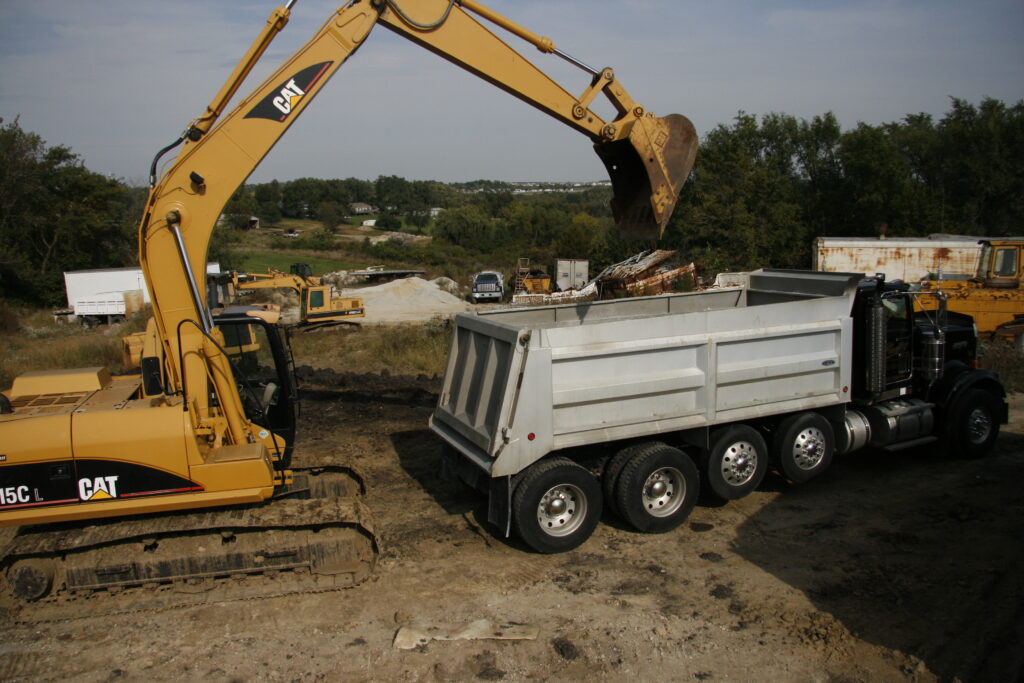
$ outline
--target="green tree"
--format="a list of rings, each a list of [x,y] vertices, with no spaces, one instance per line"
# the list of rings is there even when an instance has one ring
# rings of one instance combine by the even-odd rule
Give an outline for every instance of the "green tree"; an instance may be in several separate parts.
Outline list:
[[[597,235],[601,232],[602,224],[600,220],[584,212],[580,212],[573,217],[568,226],[563,232],[555,245],[556,256],[568,258],[588,258]]]
[[[324,228],[333,234],[338,225],[340,225],[344,217],[344,212],[339,205],[334,202],[326,201],[328,202],[321,202],[318,207],[317,213]]]
[[[117,181],[89,171],[68,147],[48,145],[36,134],[23,130],[16,119],[0,127],[0,280],[5,296],[28,303],[58,305],[63,301],[63,271],[89,268],[126,266],[134,263],[137,244],[135,237],[138,197]]]
[[[281,209],[282,194],[280,184],[276,179],[268,183],[256,185],[254,189],[254,196],[257,206],[257,215],[263,223],[269,226],[280,222],[283,215]]]
[[[222,214],[222,225],[231,229],[240,230],[248,229],[253,216],[258,216],[259,207],[254,194],[250,187],[243,185],[237,190],[225,205]]]
[[[434,223],[434,235],[455,245],[474,250],[488,250],[494,246],[495,222],[477,205],[468,205],[450,209],[442,213]]]

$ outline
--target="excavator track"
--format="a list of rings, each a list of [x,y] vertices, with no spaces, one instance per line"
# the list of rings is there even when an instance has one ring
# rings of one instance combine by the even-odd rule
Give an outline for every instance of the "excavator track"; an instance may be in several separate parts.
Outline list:
[[[126,612],[348,588],[367,580],[374,568],[381,549],[368,508],[359,499],[363,484],[357,474],[345,468],[324,466],[295,469],[292,484],[277,493],[274,499],[263,504],[93,522],[21,528],[5,550],[0,565],[4,580],[5,601],[19,609],[19,617],[33,622],[68,619],[70,602],[89,600],[97,605],[89,614]]]

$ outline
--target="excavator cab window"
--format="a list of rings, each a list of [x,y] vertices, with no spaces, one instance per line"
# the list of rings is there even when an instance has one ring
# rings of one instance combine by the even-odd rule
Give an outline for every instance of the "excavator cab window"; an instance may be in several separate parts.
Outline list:
[[[1017,260],[1017,247],[1011,247],[1009,248],[1001,248],[996,250],[993,265],[993,275],[996,277],[1015,277],[1018,269]]]
[[[289,445],[289,452],[294,441],[297,397],[287,336],[282,328],[248,316],[233,318],[220,317],[215,321],[225,338],[225,350],[235,369],[239,394],[248,419],[282,437]]]
[[[309,297],[308,308],[309,312],[314,312],[324,308],[325,296],[325,291],[322,289],[311,289],[309,292]]]

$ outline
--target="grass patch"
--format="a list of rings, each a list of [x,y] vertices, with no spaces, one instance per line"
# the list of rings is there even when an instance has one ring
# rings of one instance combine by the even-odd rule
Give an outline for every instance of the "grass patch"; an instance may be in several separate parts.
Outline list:
[[[321,252],[298,250],[279,251],[258,249],[242,249],[237,250],[239,269],[244,272],[267,272],[269,268],[288,272],[291,264],[300,262],[309,264],[314,274],[319,275],[339,270],[349,270],[358,269],[366,265],[355,261],[350,258],[338,257],[331,255],[326,256]]]
[[[1024,359],[1009,342],[998,339],[979,343],[978,359],[982,368],[996,372],[1007,392],[1024,392]]]
[[[394,374],[418,375],[423,374],[430,376],[443,374],[451,338],[451,328],[433,324],[409,324],[405,325],[365,325],[357,328],[337,327],[315,332],[294,334],[292,339],[293,351],[296,364],[337,371],[358,373],[388,371]]]

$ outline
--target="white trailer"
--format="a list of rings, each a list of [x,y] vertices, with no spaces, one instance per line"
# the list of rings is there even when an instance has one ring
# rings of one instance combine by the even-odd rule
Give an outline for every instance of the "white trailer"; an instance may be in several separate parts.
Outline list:
[[[596,526],[603,500],[633,526],[648,533],[675,528],[693,508],[699,488],[718,500],[738,499],[758,486],[768,467],[769,453],[786,478],[804,482],[828,468],[834,451],[847,452],[868,445],[892,449],[936,440],[944,427],[946,440],[978,454],[990,448],[1006,411],[1003,390],[991,373],[967,370],[975,336],[969,320],[923,327],[914,317],[909,294],[878,279],[863,282],[860,274],[765,270],[740,275],[741,286],[696,293],[458,315],[443,388],[429,426],[446,443],[444,469],[489,495],[489,519],[507,534],[514,528],[529,546],[544,553],[566,550],[581,544]],[[983,428],[966,436],[972,413]],[[956,367],[956,382],[943,376],[946,367]]]
[[[84,325],[93,326],[98,324],[116,322],[149,304],[150,297],[141,268],[129,267],[68,271],[64,273],[67,309],[56,313],[70,316]],[[219,273],[221,269],[218,262],[207,263],[207,273]]]
[[[586,286],[589,280],[589,260],[581,259],[556,259],[555,278],[555,283],[558,291],[579,290]]]
[[[981,250],[980,237],[934,234],[928,237],[912,238],[820,237],[815,240],[813,259],[815,270],[834,272],[859,272],[869,275],[884,273],[889,280],[897,279],[912,283],[927,279],[967,279],[976,275]]]

